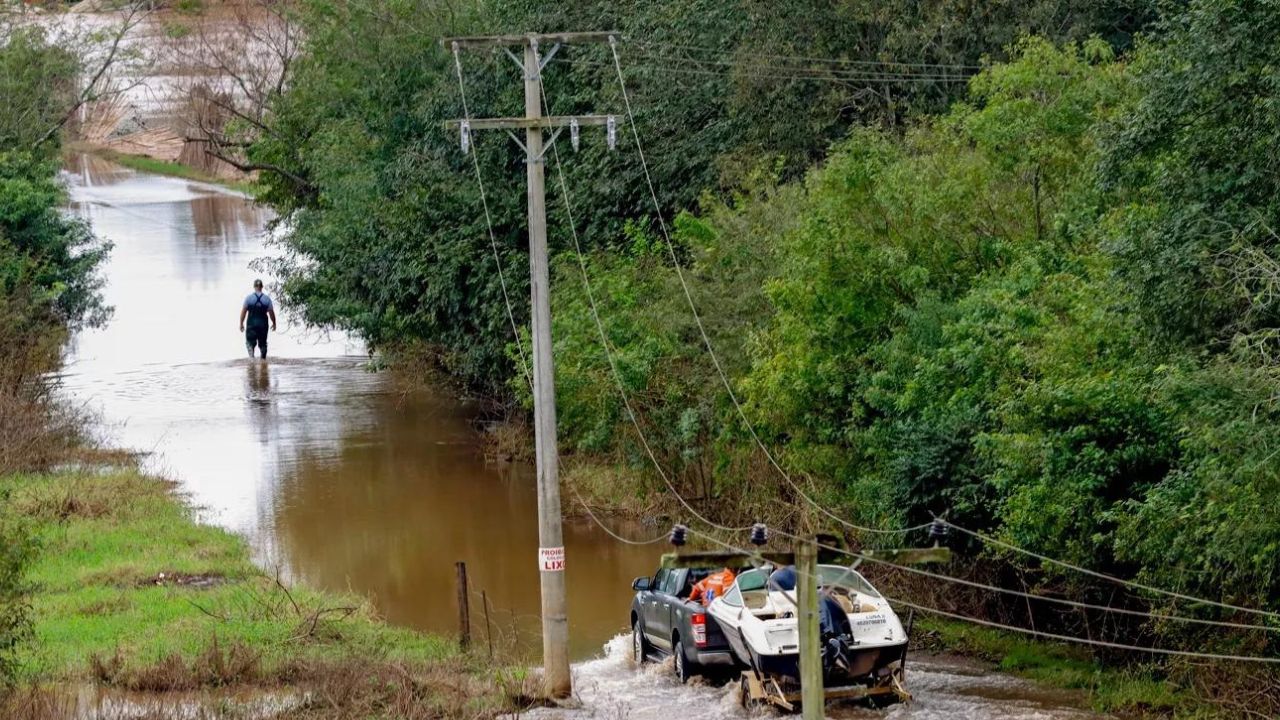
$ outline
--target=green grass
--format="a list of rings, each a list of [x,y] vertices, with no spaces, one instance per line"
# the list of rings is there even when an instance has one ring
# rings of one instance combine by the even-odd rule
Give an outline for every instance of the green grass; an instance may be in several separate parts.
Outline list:
[[[252,196],[258,187],[253,181],[239,181],[220,178],[195,168],[180,163],[167,161],[144,155],[129,154],[92,146],[74,144],[68,147],[68,151],[91,153],[122,166],[143,172],[168,176],[219,185]]]
[[[11,491],[14,508],[30,521],[43,547],[29,577],[34,586],[35,640],[23,670],[29,680],[81,680],[92,676],[91,657],[118,659],[125,670],[145,668],[176,657],[192,664],[213,645],[225,648],[238,645],[260,658],[260,676],[269,678],[300,662],[341,663],[348,660],[431,664],[457,657],[455,643],[381,623],[362,598],[320,593],[304,588],[284,589],[252,563],[244,540],[223,530],[194,522],[190,510],[174,495],[171,484],[126,469],[103,474],[74,473],[0,478],[0,491]],[[206,589],[154,584],[160,573],[213,576],[218,583]]]
[[[922,617],[916,621],[917,631],[934,632],[944,650],[989,661],[1005,672],[1054,687],[1086,691],[1095,710],[1128,716],[1195,717],[1207,710],[1191,692],[1161,678],[1154,667],[1106,667],[1097,662],[1081,647],[1029,640],[1021,635],[940,618]]]

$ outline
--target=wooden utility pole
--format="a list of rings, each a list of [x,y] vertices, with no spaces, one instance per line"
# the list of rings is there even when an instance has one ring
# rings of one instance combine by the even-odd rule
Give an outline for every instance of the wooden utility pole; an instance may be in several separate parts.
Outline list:
[[[456,54],[463,48],[502,49],[520,68],[524,79],[525,113],[523,118],[465,119],[445,124],[460,131],[464,150],[469,144],[469,132],[483,129],[524,130],[524,141],[520,143],[526,152],[530,269],[532,309],[533,385],[537,476],[544,674],[544,692],[550,698],[565,698],[571,694],[561,509],[559,486],[546,220],[543,128],[556,128],[552,143],[566,126],[576,134],[578,126],[611,124],[613,119],[602,116],[543,117],[541,70],[564,43],[606,43],[616,32],[539,34],[443,39],[442,44]],[[517,57],[511,47],[523,47],[523,57]],[[545,57],[540,55],[539,48],[552,45]]]
[[[796,554],[799,649],[799,661],[802,714],[803,720],[823,720],[825,699],[824,693],[817,574],[817,545],[807,540],[798,542]]]

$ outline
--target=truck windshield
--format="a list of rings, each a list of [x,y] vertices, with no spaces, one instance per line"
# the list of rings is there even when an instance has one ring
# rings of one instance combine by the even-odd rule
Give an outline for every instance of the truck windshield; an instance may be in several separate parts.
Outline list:
[[[832,565],[818,565],[819,584],[826,587],[835,586],[844,587],[874,598],[880,598],[880,595],[871,584],[857,572],[847,567]]]

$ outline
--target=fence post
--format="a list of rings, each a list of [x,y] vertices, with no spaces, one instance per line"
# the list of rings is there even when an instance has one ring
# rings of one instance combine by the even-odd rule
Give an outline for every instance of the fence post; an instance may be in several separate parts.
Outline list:
[[[482,599],[485,622],[486,636],[488,648],[488,655],[491,662],[493,658],[493,646],[490,619],[489,602],[487,598],[487,592],[482,589]]]
[[[465,562],[459,561],[455,563],[457,578],[457,597],[459,632],[459,645],[465,651],[470,647],[470,626],[467,571]]]

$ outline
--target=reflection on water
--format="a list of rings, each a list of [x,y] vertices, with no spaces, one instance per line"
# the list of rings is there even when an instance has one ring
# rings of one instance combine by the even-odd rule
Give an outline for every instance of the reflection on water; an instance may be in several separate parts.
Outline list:
[[[102,412],[114,442],[154,453],[150,466],[179,480],[205,518],[248,536],[262,564],[279,567],[286,575],[321,587],[365,593],[389,620],[425,630],[454,632],[453,563],[466,560],[475,592],[485,590],[492,608],[494,632],[521,637],[521,649],[536,655],[539,605],[534,479],[528,467],[486,467],[470,423],[474,409],[445,393],[398,390],[386,377],[365,371],[362,345],[342,335],[304,332],[285,307],[278,308],[280,332],[271,334],[271,360],[247,360],[237,322],[240,304],[256,274],[248,264],[267,253],[262,242],[270,214],[242,197],[213,186],[134,172],[86,155],[70,161],[67,170],[73,211],[90,220],[96,232],[116,244],[106,271],[106,298],[116,311],[107,327],[82,333],[69,348],[68,391]],[[651,572],[660,549],[621,547],[591,525],[566,526],[571,635],[575,656],[588,657],[625,626],[632,577]],[[481,603],[473,602],[473,629],[484,642]]]

